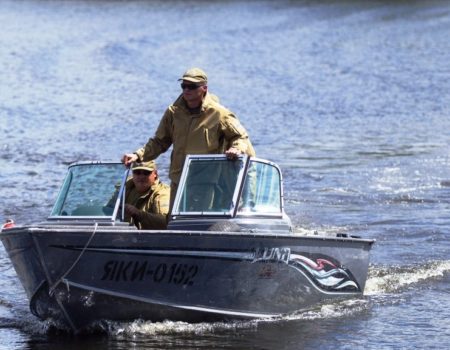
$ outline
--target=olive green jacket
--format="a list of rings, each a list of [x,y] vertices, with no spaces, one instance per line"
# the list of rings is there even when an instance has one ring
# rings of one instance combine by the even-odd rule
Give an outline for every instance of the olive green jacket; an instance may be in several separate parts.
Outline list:
[[[133,205],[139,210],[139,214],[131,217],[125,213],[125,220],[136,225],[140,229],[165,229],[167,226],[167,215],[169,210],[170,188],[168,185],[161,183],[158,179],[147,192],[142,195],[138,193],[131,177],[126,184],[125,203]]]
[[[150,138],[144,147],[136,151],[139,161],[148,161],[154,159],[173,145],[169,175],[172,182],[178,184],[181,174],[186,154],[220,154],[229,148],[234,147],[251,156],[256,156],[245,129],[233,113],[219,103],[214,96],[206,93],[199,114],[191,114],[187,107],[182,95],[167,109],[162,118],[154,136]]]

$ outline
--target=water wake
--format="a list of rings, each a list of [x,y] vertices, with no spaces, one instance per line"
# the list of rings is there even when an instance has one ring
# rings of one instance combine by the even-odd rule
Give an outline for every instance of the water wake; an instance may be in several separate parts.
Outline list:
[[[259,320],[233,322],[197,323],[177,322],[173,321],[155,322],[140,320],[136,320],[132,322],[117,322],[107,321],[97,325],[105,331],[111,336],[121,338],[133,337],[137,335],[157,335],[180,334],[201,334],[218,332],[246,328],[256,328]]]
[[[244,321],[205,323],[200,323],[192,324],[184,322],[177,322],[167,321],[154,323],[149,321],[139,320],[130,323],[108,322],[103,323],[104,330],[111,336],[115,338],[132,338],[138,336],[147,336],[177,334],[194,335],[215,334],[238,330],[256,330],[261,324],[278,323],[288,321],[307,321],[319,319],[325,319],[342,317],[361,312],[370,308],[371,303],[369,299],[365,298],[358,298],[360,299],[344,300],[344,301],[321,305],[313,310],[298,312],[273,318]]]
[[[446,274],[450,272],[450,263],[449,259],[444,261],[435,261],[429,262],[423,265],[415,266],[377,267],[369,269],[369,276],[366,283],[365,291],[365,295],[376,295],[401,291],[418,283],[425,282],[432,279],[441,278]]]

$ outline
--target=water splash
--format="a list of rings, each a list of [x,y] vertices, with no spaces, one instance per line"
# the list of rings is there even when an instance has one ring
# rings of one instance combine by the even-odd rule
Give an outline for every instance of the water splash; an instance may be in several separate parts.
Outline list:
[[[232,322],[198,323],[177,322],[173,321],[155,322],[147,321],[139,319],[132,322],[123,322],[103,321],[95,325],[95,327],[99,327],[105,331],[111,336],[121,338],[133,337],[137,335],[157,335],[180,334],[199,334],[212,333],[232,330],[246,328],[257,328],[258,320]]]
[[[259,326],[264,324],[285,322],[286,321],[295,321],[337,318],[359,313],[370,308],[371,302],[368,298],[360,298],[358,299],[346,300],[334,303],[323,304],[314,309],[306,311],[301,311],[277,317],[244,321],[205,323],[198,323],[192,324],[184,322],[177,322],[167,321],[154,323],[149,321],[137,320],[130,323],[124,323],[108,321],[103,321],[100,326],[110,337],[124,339],[133,338],[137,336],[184,335],[196,335],[215,334],[232,331],[247,330],[257,330]]]
[[[418,283],[425,282],[431,279],[440,278],[450,272],[450,263],[449,259],[444,261],[434,261],[418,266],[408,266],[382,267],[369,269],[369,276],[366,283],[365,292],[366,295],[376,295],[388,293],[399,292],[404,289]]]
[[[298,312],[288,315],[283,318],[285,320],[305,320],[328,319],[342,317],[356,314],[361,312],[370,308],[371,303],[370,299],[366,298],[358,298],[356,299],[344,300],[340,302],[330,303],[326,303],[321,305],[316,309],[311,310],[303,312]]]

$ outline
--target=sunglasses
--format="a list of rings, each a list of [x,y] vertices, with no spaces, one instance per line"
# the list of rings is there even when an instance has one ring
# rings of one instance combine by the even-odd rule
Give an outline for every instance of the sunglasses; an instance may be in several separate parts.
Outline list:
[[[141,170],[133,170],[133,174],[136,175],[142,175],[149,176],[151,173],[151,171]]]
[[[191,90],[195,90],[202,86],[201,85],[191,84],[186,84],[182,83],[181,85],[181,89],[183,90],[186,89]]]

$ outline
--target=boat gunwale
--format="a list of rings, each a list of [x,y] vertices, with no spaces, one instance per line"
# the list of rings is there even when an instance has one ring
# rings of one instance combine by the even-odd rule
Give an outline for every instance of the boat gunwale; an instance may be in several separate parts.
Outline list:
[[[317,234],[318,235],[301,235],[293,233],[287,234],[281,233],[253,232],[249,231],[243,232],[205,231],[171,230],[142,230],[121,228],[114,232],[117,226],[98,226],[96,230],[96,235],[101,234],[119,234],[123,235],[132,234],[142,235],[147,234],[151,234],[168,235],[174,237],[180,236],[184,237],[188,236],[209,237],[244,237],[264,239],[277,238],[282,238],[299,240],[326,241],[333,241],[374,244],[377,240],[373,239],[351,236],[329,236]],[[5,230],[0,233],[0,239],[4,236],[27,233],[71,233],[84,235],[88,235],[92,234],[93,225],[73,225],[69,227],[69,225],[60,225],[62,226],[53,225],[46,227],[30,225],[24,226],[17,226],[11,229]]]

